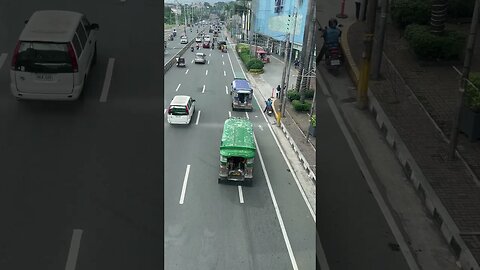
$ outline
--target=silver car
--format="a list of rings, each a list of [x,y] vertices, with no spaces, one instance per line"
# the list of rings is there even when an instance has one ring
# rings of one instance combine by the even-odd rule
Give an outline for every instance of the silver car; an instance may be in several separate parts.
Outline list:
[[[202,53],[196,53],[195,57],[194,62],[197,63],[205,64],[206,62],[206,54]]]

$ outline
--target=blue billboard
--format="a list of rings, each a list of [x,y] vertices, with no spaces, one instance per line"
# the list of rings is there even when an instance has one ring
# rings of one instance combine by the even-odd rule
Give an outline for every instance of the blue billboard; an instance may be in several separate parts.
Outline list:
[[[254,19],[254,23],[251,30],[260,34],[271,37],[274,39],[281,41],[285,40],[286,33],[289,32],[293,35],[293,26],[295,21],[294,12],[297,11],[296,25],[294,41],[295,44],[302,44],[308,4],[308,0],[253,0]]]

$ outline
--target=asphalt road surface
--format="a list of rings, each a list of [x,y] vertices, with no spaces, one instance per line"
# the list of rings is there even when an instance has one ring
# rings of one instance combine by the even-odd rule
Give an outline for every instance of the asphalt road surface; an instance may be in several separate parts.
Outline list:
[[[177,34],[173,41],[169,41],[168,38],[170,34],[172,29],[166,30],[164,36],[164,40],[167,41],[167,47],[164,54],[164,61],[165,63],[176,55],[181,49],[188,44],[180,44],[180,37],[185,34],[184,27],[180,27],[177,29]],[[213,33],[208,33],[208,27],[200,26],[195,26],[193,27],[187,27],[186,30],[187,30],[186,34],[188,38],[188,42],[189,42],[200,34],[203,29],[204,33],[209,35],[213,41]],[[197,32],[198,29],[198,34]]]
[[[199,49],[207,54],[208,64],[203,65],[191,63],[195,54],[189,51],[185,55],[187,68],[172,67],[165,76],[165,92],[164,105],[166,109],[170,101],[175,95],[189,95],[196,99],[196,111],[189,126],[172,126],[165,121],[165,228],[165,270],[201,269],[315,269],[315,224],[314,217],[308,208],[269,128],[274,118],[268,117],[268,123],[263,113],[263,103],[261,109],[256,102],[253,112],[232,111],[229,88],[235,74],[243,74],[231,46],[227,54],[217,50]],[[219,146],[224,121],[230,116],[247,117],[253,122],[258,147],[254,170],[254,183],[252,187],[241,187],[217,183],[219,164]]]
[[[2,217],[0,224],[0,269],[20,270],[31,269],[69,270],[78,269],[163,269],[163,172],[160,165],[163,159],[162,101],[163,97],[162,62],[161,57],[163,38],[159,25],[163,22],[160,13],[163,2],[151,0],[141,1],[71,1],[49,0],[42,1],[1,0],[0,7],[0,86],[0,210]],[[57,9],[76,10],[85,13],[90,21],[100,24],[98,40],[98,63],[93,68],[84,91],[84,100],[74,102],[44,102],[16,101],[9,91],[9,70],[11,55],[26,18],[38,9]],[[108,63],[110,58],[114,58],[111,82],[105,102],[100,102]]]

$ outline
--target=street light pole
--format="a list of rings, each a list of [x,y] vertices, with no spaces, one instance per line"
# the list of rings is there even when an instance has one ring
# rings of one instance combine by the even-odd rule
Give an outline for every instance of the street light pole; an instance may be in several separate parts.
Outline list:
[[[449,144],[449,157],[451,161],[455,158],[455,154],[456,148],[458,141],[459,124],[460,120],[461,112],[463,105],[465,90],[466,83],[469,76],[471,64],[471,59],[473,55],[473,51],[475,44],[475,40],[479,19],[480,0],[476,0],[474,9],[473,16],[470,28],[470,33],[469,38],[467,44],[462,75],[460,80],[459,93],[455,115],[453,122],[451,136]]]

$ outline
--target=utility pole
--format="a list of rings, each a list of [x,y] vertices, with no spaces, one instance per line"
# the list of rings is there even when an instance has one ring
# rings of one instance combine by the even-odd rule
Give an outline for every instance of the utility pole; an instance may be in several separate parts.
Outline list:
[[[308,57],[307,55],[310,51],[312,49],[307,46],[309,37],[310,39],[309,33],[310,35],[310,30],[313,26],[310,22],[314,9],[316,5],[316,2],[312,0],[308,0],[308,6],[306,18],[305,22],[304,35],[302,45],[302,49],[300,62],[299,69],[299,74],[303,75],[306,62],[307,63],[308,63],[307,59]],[[295,90],[300,91],[301,85],[303,78],[303,76],[298,76],[297,78]],[[313,1],[313,6],[312,4]]]
[[[360,73],[360,78],[358,83],[357,98],[357,104],[358,108],[363,110],[367,107],[368,103],[368,97],[367,93],[368,91],[368,87],[370,63],[372,51],[373,39],[375,27],[375,19],[377,3],[377,0],[368,0],[367,13],[367,28],[364,39],[364,51],[362,55],[363,60],[362,67]]]
[[[378,30],[375,34],[376,36],[373,49],[372,62],[372,77],[374,80],[378,80],[380,75],[381,65],[383,53],[385,34],[386,25],[389,1],[390,0],[381,0],[382,2],[381,9],[381,13],[380,17]]]
[[[480,0],[476,0],[471,24],[469,37],[467,43],[466,52],[463,69],[462,75],[460,80],[459,91],[456,110],[454,116],[452,130],[449,145],[449,156],[450,160],[455,159],[455,152],[458,141],[459,124],[461,115],[461,111],[463,106],[464,96],[466,83],[469,76],[471,64],[471,60],[475,44],[475,39],[479,22],[479,18]]]
[[[290,49],[288,63],[286,63],[287,67],[287,71],[285,88],[285,92],[287,91],[288,87],[290,74],[291,68],[291,60],[293,52],[293,48],[295,37],[296,27],[297,13],[295,10],[294,15],[294,21],[293,30],[292,41],[290,45]],[[282,117],[285,117],[286,103],[286,98],[284,97],[282,105]]]
[[[287,33],[285,37],[285,46],[284,61],[285,65],[282,74],[281,87],[280,96],[280,100],[282,105],[280,109],[280,110],[283,114],[284,107],[283,106],[283,101],[286,97],[286,92],[285,81],[287,65],[288,56],[287,51],[289,40],[289,33]]]
[[[307,32],[307,53],[306,57],[307,71],[303,70],[302,73],[306,73],[309,74],[310,72],[310,66],[311,54],[314,50],[315,44],[314,46],[314,42],[315,42],[313,37],[315,20],[314,15],[313,17],[313,12],[315,12],[316,5],[315,1],[310,0],[309,12],[311,12],[310,17],[306,23],[310,24],[309,25],[309,29],[308,27],[309,32]],[[307,87],[307,83],[308,79],[302,77],[302,81],[300,89],[300,101],[304,103],[305,97],[305,90]]]

